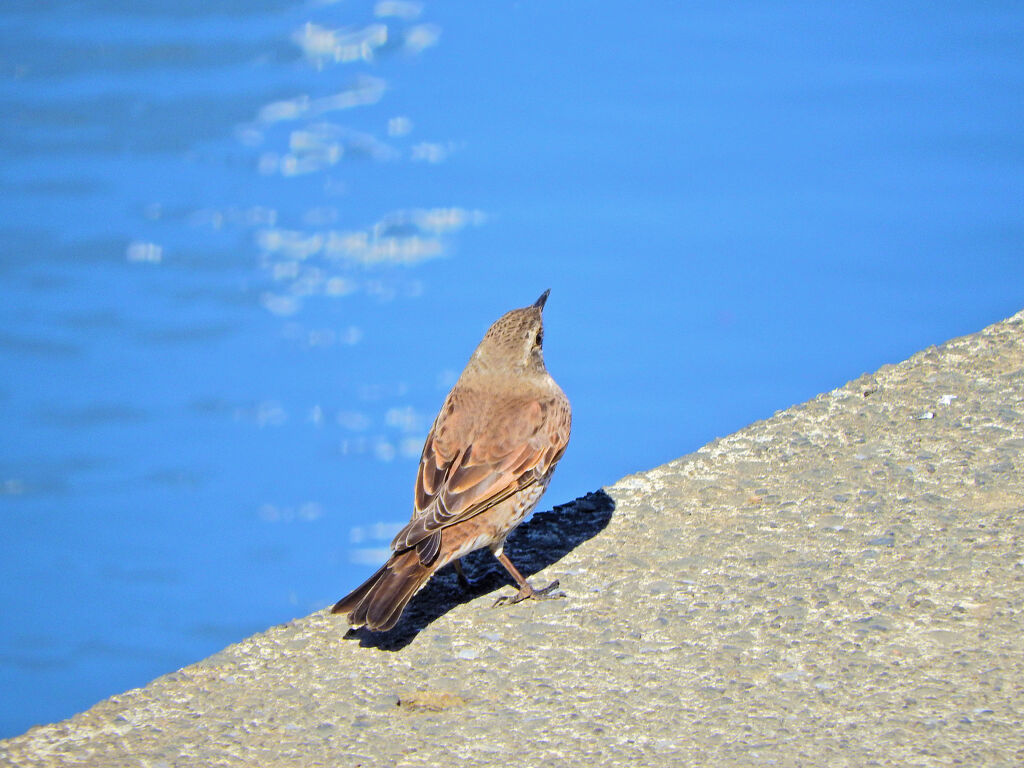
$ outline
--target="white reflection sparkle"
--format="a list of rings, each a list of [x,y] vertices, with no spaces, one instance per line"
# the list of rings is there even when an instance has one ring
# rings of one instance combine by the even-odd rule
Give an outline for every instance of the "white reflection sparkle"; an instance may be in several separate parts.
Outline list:
[[[422,142],[412,147],[411,154],[411,160],[419,162],[425,162],[433,164],[437,164],[444,161],[449,155],[452,148],[450,144],[446,146],[441,144],[428,142]]]
[[[281,506],[269,503],[263,504],[258,511],[258,516],[263,522],[276,523],[280,522],[287,523],[299,521],[304,522],[310,522],[320,519],[323,515],[323,508],[319,503],[310,501],[302,504],[297,507]]]
[[[418,54],[427,48],[437,44],[440,38],[441,30],[437,25],[429,24],[421,24],[413,27],[405,33],[405,45],[406,49],[413,53]]]
[[[272,102],[261,108],[258,117],[260,122],[271,123],[308,117],[315,117],[329,112],[377,103],[382,97],[386,89],[386,81],[380,78],[363,75],[356,79],[352,87],[333,95],[314,99],[305,94],[290,99]]]
[[[401,440],[399,444],[399,449],[400,453],[404,458],[411,459],[418,459],[422,452],[422,447],[425,441],[425,436],[419,437],[406,437]]]
[[[356,411],[339,411],[336,416],[337,423],[344,428],[354,431],[362,431],[367,429],[371,424],[370,418],[364,413]]]
[[[413,128],[413,123],[408,117],[402,116],[397,116],[388,120],[387,131],[388,135],[394,137],[399,137],[409,134]]]
[[[346,278],[321,272],[311,273],[299,270],[297,263],[321,253],[329,262],[342,261],[364,266],[385,265],[411,265],[443,256],[448,251],[441,236],[467,227],[481,225],[487,217],[481,211],[458,208],[439,208],[397,211],[382,218],[365,230],[326,230],[314,232],[276,228],[263,229],[256,234],[257,242],[264,254],[280,257],[268,265],[275,280],[292,279],[305,285],[300,293],[312,293],[311,285],[320,286],[325,294],[339,296],[355,291],[355,285]]]
[[[268,292],[261,294],[260,301],[261,305],[273,314],[281,316],[288,316],[296,313],[300,307],[299,301],[295,297],[278,295]]]
[[[408,21],[418,18],[422,11],[422,4],[417,2],[411,2],[407,0],[382,0],[374,6],[374,14],[378,17],[396,17]]]
[[[388,29],[386,25],[378,23],[371,24],[361,29],[354,30],[345,28],[331,29],[307,22],[302,29],[293,34],[292,38],[302,50],[305,56],[319,68],[328,60],[338,63],[346,63],[356,61],[369,61],[373,59],[375,51],[385,45],[388,40]]]
[[[323,421],[323,411],[320,405],[318,404],[312,407],[309,412],[306,420],[318,427],[322,426]]]
[[[385,422],[388,426],[397,427],[407,432],[419,431],[424,418],[411,406],[405,406],[403,407],[393,407],[387,410],[385,417]]]
[[[327,296],[338,297],[348,295],[352,293],[356,290],[356,284],[351,280],[341,277],[332,277],[325,282],[324,291]]]
[[[358,544],[368,540],[385,541],[390,541],[398,532],[403,527],[403,523],[393,522],[380,522],[368,525],[358,525],[351,528],[349,534],[349,539],[351,543]]]
[[[390,548],[386,547],[382,548],[360,548],[352,551],[350,558],[351,562],[358,564],[377,565],[387,560],[391,553]]]
[[[386,439],[380,438],[374,443],[374,456],[379,460],[388,463],[394,460],[397,454],[396,446]]]
[[[156,264],[161,262],[163,257],[163,248],[159,245],[151,242],[137,241],[130,242],[126,249],[126,257],[128,261],[138,263],[149,263]]]
[[[330,122],[322,121],[291,132],[288,139],[289,151],[283,154],[270,151],[262,153],[258,161],[258,169],[263,176],[278,173],[284,176],[296,176],[321,171],[337,164],[348,155],[367,157],[380,162],[386,162],[398,159],[399,151],[371,134],[352,130]]]

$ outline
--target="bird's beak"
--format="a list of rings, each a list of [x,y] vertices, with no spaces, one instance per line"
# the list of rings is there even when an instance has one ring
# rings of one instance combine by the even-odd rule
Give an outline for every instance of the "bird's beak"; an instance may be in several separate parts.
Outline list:
[[[543,310],[544,307],[550,293],[550,288],[541,295],[533,305],[533,306]]]

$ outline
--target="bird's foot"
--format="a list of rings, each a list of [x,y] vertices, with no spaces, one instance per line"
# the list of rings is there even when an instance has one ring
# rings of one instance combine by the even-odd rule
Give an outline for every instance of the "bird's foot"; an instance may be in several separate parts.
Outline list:
[[[520,588],[516,595],[510,597],[506,596],[499,597],[495,602],[492,607],[497,607],[501,605],[509,605],[517,603],[527,599],[554,599],[566,596],[564,592],[558,589],[559,585],[559,581],[557,579],[542,589],[534,589],[528,583]]]
[[[469,580],[465,574],[461,564],[461,560],[455,560],[454,564],[454,568],[456,572],[459,583],[463,590],[467,592],[472,592],[475,585]]]

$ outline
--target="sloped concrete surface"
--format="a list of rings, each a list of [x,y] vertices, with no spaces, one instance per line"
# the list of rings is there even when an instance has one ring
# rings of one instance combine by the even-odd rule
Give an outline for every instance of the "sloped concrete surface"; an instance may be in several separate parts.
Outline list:
[[[512,593],[485,555],[470,559],[475,593],[466,595],[446,572],[418,595],[405,618],[391,633],[346,632],[345,619],[320,612],[259,634],[191,667],[110,699],[67,721],[37,728],[0,744],[0,765],[149,766],[732,765],[1022,765],[1024,755],[1024,312],[1001,323],[867,375],[666,465],[632,476],[564,507],[535,516],[510,542],[509,555],[541,584],[558,577],[567,598],[492,608],[496,595]]]

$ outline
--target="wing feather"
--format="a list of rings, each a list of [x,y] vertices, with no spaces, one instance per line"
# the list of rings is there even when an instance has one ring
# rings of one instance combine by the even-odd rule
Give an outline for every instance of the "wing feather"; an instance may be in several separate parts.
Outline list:
[[[563,453],[568,442],[570,413],[567,400],[559,393],[559,397],[541,399],[527,398],[509,403],[478,425],[456,422],[459,412],[466,413],[468,409],[455,408],[447,401],[425,442],[417,475],[414,518],[398,534],[391,545],[396,552],[414,546],[435,532],[479,514],[546,476]]]

